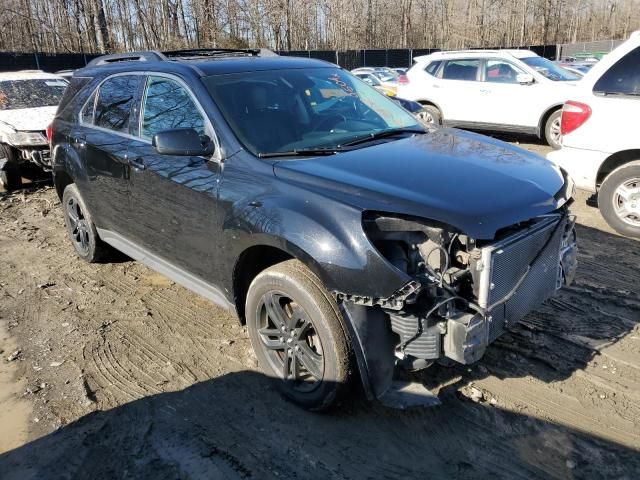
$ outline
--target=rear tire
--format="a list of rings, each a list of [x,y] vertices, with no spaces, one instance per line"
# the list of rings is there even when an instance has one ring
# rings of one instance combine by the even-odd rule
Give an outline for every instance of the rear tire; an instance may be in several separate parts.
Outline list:
[[[0,145],[0,158],[3,158],[7,160],[5,164],[0,171],[0,184],[5,190],[10,191],[18,189],[22,187],[22,181],[19,164],[18,164],[15,153],[8,145]]]
[[[322,411],[336,404],[349,390],[352,374],[351,364],[352,352],[351,346],[342,326],[341,315],[335,302],[316,276],[298,260],[290,260],[271,267],[258,274],[249,287],[245,310],[249,336],[260,365],[266,375],[274,379],[277,387],[284,396],[299,406],[309,410]]]
[[[549,146],[555,149],[560,149],[562,145],[561,141],[560,126],[561,116],[562,110],[557,110],[550,115],[545,124],[545,131],[544,129],[545,140]]]
[[[603,182],[598,194],[598,206],[606,222],[619,233],[626,236],[640,238],[640,161],[634,161],[618,168],[609,174]]]
[[[442,115],[439,109],[432,105],[422,105],[423,108],[414,114],[417,119],[422,123],[428,126],[438,125],[442,125]]]
[[[85,204],[75,184],[70,184],[64,190],[62,200],[63,212],[66,228],[73,246],[79,257],[90,263],[95,263],[105,257],[109,250],[109,247],[101,241],[98,235],[90,213]]]

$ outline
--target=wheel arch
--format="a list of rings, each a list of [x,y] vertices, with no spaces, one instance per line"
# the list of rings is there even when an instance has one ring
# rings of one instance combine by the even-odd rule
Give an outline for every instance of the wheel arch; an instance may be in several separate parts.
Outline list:
[[[440,111],[441,115],[443,114],[443,111],[441,107],[435,102],[430,100],[424,99],[418,99],[420,100],[416,100],[416,102],[424,106],[432,106],[436,108]]]
[[[249,247],[241,252],[234,265],[232,277],[233,299],[238,317],[241,324],[245,324],[245,303],[248,290],[254,278],[261,272],[274,265],[288,260],[297,259],[307,266],[310,270],[324,282],[322,270],[312,257],[298,247],[288,242],[264,241]]]
[[[63,193],[67,186],[74,183],[74,181],[70,175],[64,170],[59,170],[61,171],[56,172],[54,176],[54,183],[55,189],[59,199],[62,201]]]
[[[540,118],[538,129],[538,137],[543,139],[545,130],[546,123],[550,116],[554,113],[559,110],[563,107],[563,103],[557,103],[547,108]]]
[[[57,195],[61,201],[62,197],[65,188],[70,184],[76,183],[80,180],[87,180],[86,172],[82,160],[75,150],[67,144],[60,144],[53,147],[52,155],[53,177]]]
[[[628,150],[624,150],[613,154],[606,159],[599,167],[596,177],[596,187],[600,186],[607,176],[618,168],[628,163],[640,160],[640,149],[630,149]]]

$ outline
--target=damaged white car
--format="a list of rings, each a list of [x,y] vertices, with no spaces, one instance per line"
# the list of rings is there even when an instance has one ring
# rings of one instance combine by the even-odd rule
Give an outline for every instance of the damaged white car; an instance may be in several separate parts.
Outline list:
[[[0,72],[0,183],[7,191],[21,187],[20,163],[31,161],[46,171],[51,171],[50,156],[46,130],[53,119],[58,105],[68,84],[66,80],[59,76],[38,71]]]

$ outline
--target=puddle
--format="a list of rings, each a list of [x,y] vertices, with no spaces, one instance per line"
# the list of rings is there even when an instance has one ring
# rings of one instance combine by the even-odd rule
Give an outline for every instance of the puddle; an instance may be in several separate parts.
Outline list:
[[[25,390],[25,382],[16,380],[17,362],[7,362],[6,358],[14,352],[18,347],[7,331],[4,322],[0,321],[0,351],[3,351],[0,360],[0,454],[18,447],[22,445],[27,441],[28,435],[29,420],[31,415],[31,404],[20,397]]]

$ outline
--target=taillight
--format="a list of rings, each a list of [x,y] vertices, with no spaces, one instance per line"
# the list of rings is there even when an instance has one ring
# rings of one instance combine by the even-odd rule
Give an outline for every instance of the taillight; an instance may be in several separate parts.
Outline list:
[[[46,129],[46,135],[49,145],[51,145],[53,132],[52,129],[52,124],[49,124]]]
[[[397,82],[400,85],[405,85],[409,84],[409,79],[407,75],[403,74],[399,76]]]
[[[573,101],[567,101],[564,105],[562,110],[560,132],[561,130],[561,135],[565,135],[575,130],[584,124],[589,118],[592,112],[591,108],[586,104]]]

